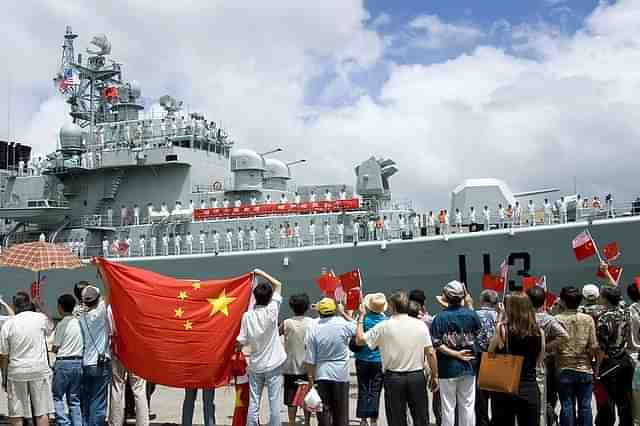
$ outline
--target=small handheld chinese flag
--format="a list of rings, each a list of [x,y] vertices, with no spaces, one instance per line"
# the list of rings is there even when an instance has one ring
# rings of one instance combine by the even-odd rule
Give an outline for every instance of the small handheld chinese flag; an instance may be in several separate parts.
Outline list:
[[[342,274],[338,277],[344,291],[347,292],[353,288],[357,287],[361,287],[361,277],[359,269],[355,269],[355,270],[348,272]]]
[[[323,294],[329,297],[334,297],[335,292],[337,287],[341,280],[331,271],[329,272],[323,273],[320,277],[316,278],[316,282],[319,288]]]
[[[619,246],[617,242],[612,242],[603,247],[603,255],[605,259],[607,262],[612,261],[616,259],[620,256]]]
[[[352,311],[356,310],[359,306],[361,302],[362,298],[362,293],[360,287],[354,287],[347,291],[346,298],[345,309],[348,311]]]
[[[596,255],[596,248],[591,236],[588,232],[584,231],[575,237],[572,242],[572,246],[577,260],[580,261],[584,260]]]
[[[504,291],[505,287],[504,281],[502,277],[489,274],[484,274],[482,280],[482,288],[485,290],[493,290],[500,293]]]
[[[525,291],[525,293],[528,289],[539,285],[540,279],[539,277],[534,276],[530,276],[528,277],[522,277],[523,291]]]
[[[617,285],[620,279],[623,269],[621,266],[611,265],[607,266],[609,273]],[[603,279],[606,278],[606,277],[602,270],[599,268],[596,274],[597,276],[598,277]]]
[[[232,374],[232,359],[243,313],[248,309],[251,296],[252,275],[248,273],[241,276],[227,279],[202,281],[178,279],[99,258],[95,261],[102,279],[109,288],[114,327],[113,347],[115,353],[127,370],[151,382],[171,387],[193,389],[209,389],[227,384]]]

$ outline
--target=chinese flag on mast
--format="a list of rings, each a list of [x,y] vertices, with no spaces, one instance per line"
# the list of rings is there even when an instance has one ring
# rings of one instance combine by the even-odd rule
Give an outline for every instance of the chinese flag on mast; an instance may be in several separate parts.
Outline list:
[[[178,279],[99,258],[95,261],[103,281],[109,286],[111,306],[115,328],[113,340],[115,353],[128,370],[151,382],[177,388],[210,388],[225,385],[231,376],[236,337],[239,333],[241,320],[250,303],[252,275],[248,273],[235,278],[202,281]]]
[[[580,261],[587,259],[597,254],[595,246],[591,236],[588,232],[584,231],[575,237],[572,242],[572,246],[577,260]]]

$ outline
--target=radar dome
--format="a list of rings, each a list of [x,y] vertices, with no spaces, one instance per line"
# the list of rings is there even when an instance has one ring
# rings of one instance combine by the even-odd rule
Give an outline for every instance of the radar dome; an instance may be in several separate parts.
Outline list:
[[[258,170],[262,171],[265,170],[265,162],[262,156],[254,151],[247,149],[239,149],[234,151],[230,153],[231,165],[231,171],[233,172],[245,170]]]
[[[65,123],[61,128],[59,132],[60,142],[62,149],[82,149],[82,128],[74,123]]]
[[[265,160],[266,170],[266,178],[273,178],[290,179],[290,173],[289,168],[283,161],[276,159],[269,158]]]
[[[129,83],[129,84],[131,92],[131,96],[134,98],[140,98],[141,96],[141,88],[139,83],[135,80],[134,80]]]

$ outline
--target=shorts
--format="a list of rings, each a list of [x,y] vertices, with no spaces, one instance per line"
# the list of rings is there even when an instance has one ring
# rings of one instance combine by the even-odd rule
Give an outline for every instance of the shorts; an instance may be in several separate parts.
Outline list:
[[[295,382],[302,381],[307,382],[308,380],[307,375],[296,375],[284,374],[284,404],[288,406],[293,406],[293,401],[299,385]]]
[[[27,381],[14,381],[8,378],[7,385],[8,413],[9,418],[27,418],[47,415],[54,412],[51,379],[50,375],[40,379]]]

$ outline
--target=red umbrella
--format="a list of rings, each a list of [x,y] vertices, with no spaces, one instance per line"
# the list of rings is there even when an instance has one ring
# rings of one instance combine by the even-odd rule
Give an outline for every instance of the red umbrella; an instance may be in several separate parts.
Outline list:
[[[40,283],[40,272],[55,269],[75,269],[83,266],[80,258],[75,255],[67,248],[62,245],[49,243],[42,241],[28,243],[18,244],[4,250],[0,258],[0,266],[28,269],[37,273],[37,278],[36,283]]]

